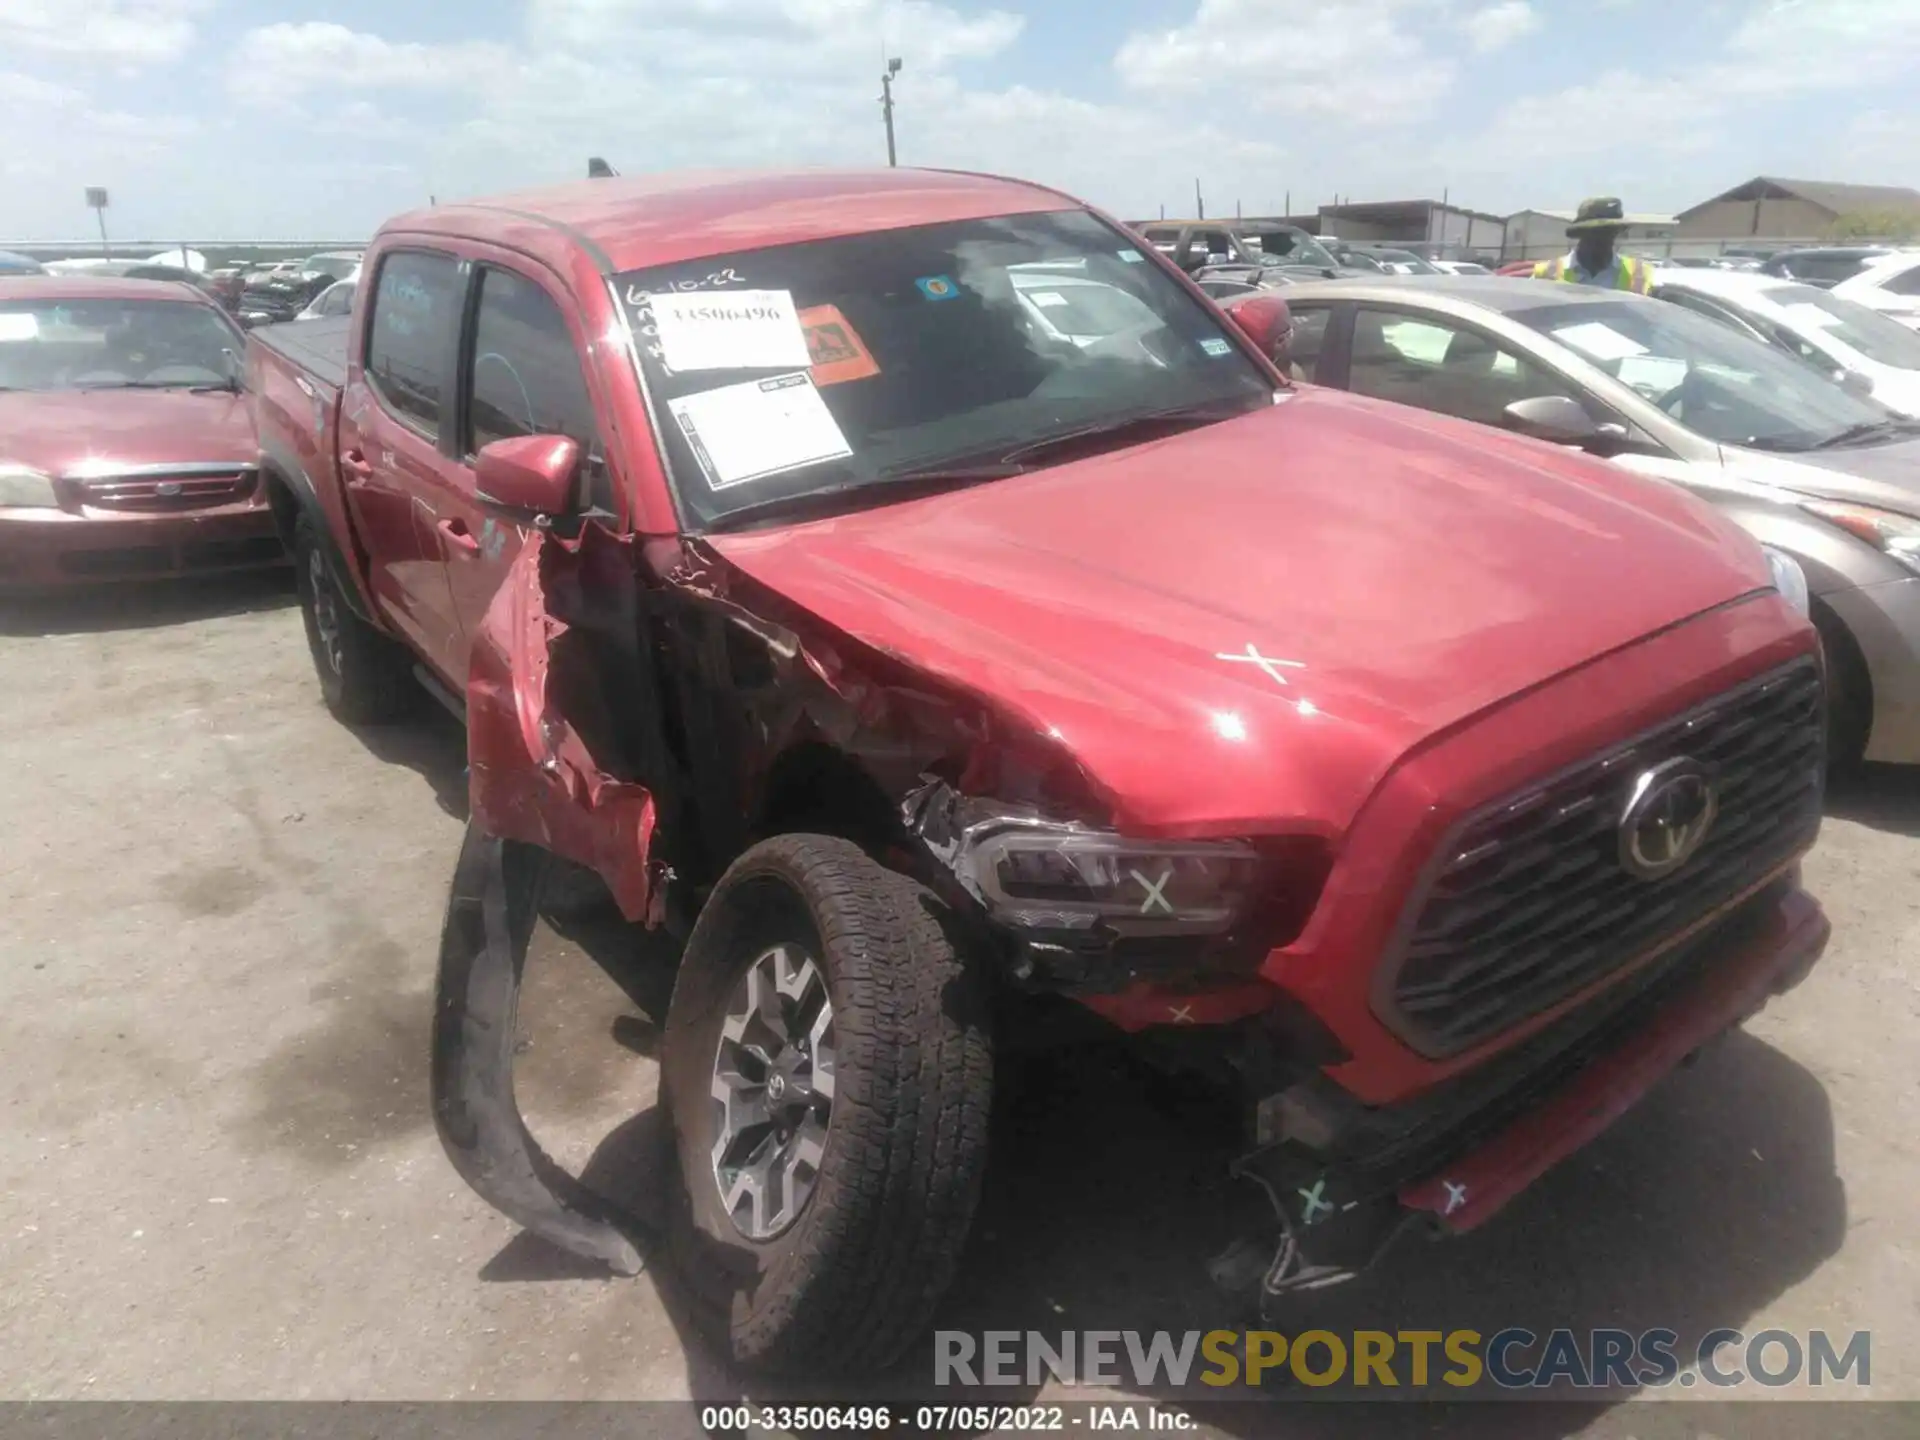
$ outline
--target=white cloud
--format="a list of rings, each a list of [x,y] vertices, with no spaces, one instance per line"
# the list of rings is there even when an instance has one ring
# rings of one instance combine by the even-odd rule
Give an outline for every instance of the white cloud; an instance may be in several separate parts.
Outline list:
[[[196,18],[210,8],[210,0],[13,0],[0,0],[0,58],[16,62],[22,56],[36,54],[58,57],[63,66],[86,62],[104,63],[122,69],[171,61],[185,53],[194,39]]]
[[[1723,50],[1670,59],[1662,71],[1616,69],[1564,90],[1520,95],[1507,104],[1481,134],[1456,143],[1455,174],[1491,183],[1515,174],[1559,172],[1558,203],[1580,194],[1623,193],[1630,209],[1676,209],[1702,198],[1702,188],[1730,186],[1758,173],[1803,173],[1806,177],[1870,181],[1914,151],[1910,137],[1920,129],[1920,100],[1909,98],[1879,126],[1896,137],[1872,158],[1834,140],[1835,124],[1817,117],[1811,130],[1761,148],[1752,122],[1814,96],[1846,97],[1920,74],[1920,4],[1912,0],[1759,0],[1731,27]],[[1681,176],[1671,163],[1676,157],[1719,157],[1719,168],[1709,176],[1697,162]]]
[[[92,224],[80,202],[84,185],[103,184],[114,190],[119,181],[166,157],[201,131],[200,122],[184,116],[142,116],[99,104],[85,91],[30,75],[0,71],[0,133],[12,137],[32,137],[31,142],[0,145],[0,193],[10,198],[26,193],[56,193],[63,197],[68,229],[79,234]]]
[[[330,22],[278,23],[246,32],[233,54],[228,72],[229,86],[236,99],[268,105],[293,103],[311,91],[450,88],[505,74],[513,64],[510,52],[502,45],[480,42],[445,45],[394,42]]]
[[[1192,21],[1172,29],[1130,35],[1114,58],[1118,76],[1149,103],[1154,95],[1231,95],[1230,104],[1270,112],[1318,112],[1340,116],[1355,127],[1424,115],[1454,85],[1455,62],[1432,51],[1412,24],[1415,17],[1433,8],[1431,0],[1322,0],[1305,6],[1290,0],[1201,0]]]
[[[1540,17],[1527,0],[1501,0],[1469,13],[1463,23],[1463,28],[1474,50],[1483,54],[1495,51],[1540,28]]]

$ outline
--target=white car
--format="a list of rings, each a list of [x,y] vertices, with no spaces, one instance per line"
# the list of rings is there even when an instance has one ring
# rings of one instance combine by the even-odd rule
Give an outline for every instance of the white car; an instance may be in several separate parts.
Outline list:
[[[1752,272],[1664,267],[1656,271],[1654,295],[1726,323],[1767,344],[1811,362],[1857,392],[1867,394],[1901,414],[1920,418],[1920,336],[1894,323],[1891,318],[1844,297],[1845,284],[1828,291],[1785,278]]]
[[[1444,273],[1459,275],[1487,275],[1493,273],[1489,267],[1478,262],[1468,261],[1442,260],[1437,259],[1429,262],[1436,268]]]
[[[1920,330],[1920,250],[1904,250],[1875,260],[1859,274],[1835,286],[1833,293],[1875,310],[1913,329]]]
[[[359,268],[357,265],[350,274],[325,288],[302,310],[292,318],[298,321],[347,316],[352,313],[352,305],[359,277]]]

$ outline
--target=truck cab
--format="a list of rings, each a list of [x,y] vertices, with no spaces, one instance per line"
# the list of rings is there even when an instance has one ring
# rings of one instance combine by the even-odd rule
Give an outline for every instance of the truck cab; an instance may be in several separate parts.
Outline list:
[[[436,1122],[453,1165],[485,1199],[559,1245],[628,1271],[660,1240],[704,1324],[737,1362],[779,1369],[872,1369],[912,1342],[954,1273],[979,1195],[1001,1017],[1056,1010],[1222,1077],[1246,1134],[1235,1168],[1274,1202],[1257,1281],[1263,1306],[1361,1271],[1403,1230],[1468,1231],[1608,1123],[1692,1051],[1807,974],[1828,934],[1797,868],[1818,830],[1823,780],[1820,652],[1791,569],[1681,491],[1533,441],[1289,382],[1270,365],[1261,305],[1224,318],[1177,265],[1103,214],[1047,188],[969,174],[888,172],[619,178],[399,216],[374,239],[351,318],[255,332],[248,345],[268,493],[297,558],[308,637],[325,701],[350,724],[390,722],[426,687],[467,721],[472,813],[442,936],[432,1057]],[[512,1013],[542,879],[556,858],[596,872],[626,918],[685,938],[660,1059],[674,1146],[661,1234],[563,1174],[533,1146],[512,1099]],[[1066,332],[1044,313],[1081,283],[1124,294]]]

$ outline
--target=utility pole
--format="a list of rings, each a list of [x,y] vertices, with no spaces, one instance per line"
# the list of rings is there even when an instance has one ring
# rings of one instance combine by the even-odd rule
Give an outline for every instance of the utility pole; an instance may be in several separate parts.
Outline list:
[[[1206,218],[1200,182],[1197,176],[1194,183],[1196,204],[1196,218],[1202,220]]]
[[[902,70],[902,60],[896,57],[889,59],[882,79],[883,93],[881,100],[886,131],[888,167],[897,167],[897,158],[894,125],[894,103],[891,91],[891,80]]]

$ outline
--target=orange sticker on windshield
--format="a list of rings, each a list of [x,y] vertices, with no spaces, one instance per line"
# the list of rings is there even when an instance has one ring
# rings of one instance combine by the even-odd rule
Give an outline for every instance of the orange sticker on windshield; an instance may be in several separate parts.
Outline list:
[[[812,364],[811,375],[816,386],[822,387],[871,377],[880,373],[880,369],[858,335],[835,305],[823,305],[801,310],[798,317],[803,328]]]

